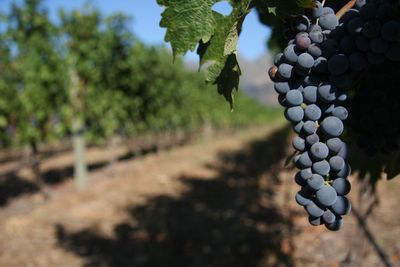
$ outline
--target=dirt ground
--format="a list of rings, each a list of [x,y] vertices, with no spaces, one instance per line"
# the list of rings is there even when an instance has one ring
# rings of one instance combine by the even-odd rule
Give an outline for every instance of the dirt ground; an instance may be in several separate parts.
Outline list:
[[[284,164],[290,150],[288,143],[290,132],[287,127],[279,123],[268,127],[251,129],[200,140],[184,146],[136,158],[124,158],[111,166],[105,163],[108,153],[107,149],[91,149],[87,155],[91,164],[90,179],[87,190],[77,191],[71,178],[71,154],[66,152],[47,159],[40,165],[53,194],[49,200],[44,199],[33,182],[29,180],[29,170],[19,167],[18,162],[9,162],[1,164],[0,195],[0,267],[72,267],[76,266],[133,267],[200,267],[331,266],[400,266],[400,179],[380,182],[378,188],[379,204],[365,220],[364,204],[373,198],[358,198],[362,185],[352,177],[353,185],[352,197],[355,212],[345,217],[344,229],[338,232],[331,232],[322,227],[313,227],[309,225],[304,211],[293,200],[298,187],[293,180],[294,170]]]

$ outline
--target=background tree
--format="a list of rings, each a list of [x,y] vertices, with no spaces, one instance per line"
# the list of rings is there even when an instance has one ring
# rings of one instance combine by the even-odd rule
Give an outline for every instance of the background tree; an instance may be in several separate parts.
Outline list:
[[[47,142],[53,140],[60,134],[60,130],[57,120],[60,114],[59,106],[66,101],[66,92],[62,79],[64,68],[60,55],[56,49],[58,40],[58,35],[56,27],[50,21],[47,12],[41,5],[41,0],[27,0],[20,6],[13,4],[9,19],[9,28],[8,33],[11,39],[11,45],[15,52],[13,56],[13,71],[15,71],[15,78],[16,82],[12,84],[12,90],[14,90],[15,98],[10,98],[11,101],[16,101],[19,110],[13,114],[13,123],[15,123],[15,132],[13,136],[15,142],[22,145],[29,144],[31,149],[33,173],[41,188],[43,188],[43,182],[40,178],[40,173],[38,153],[39,149],[38,144],[41,142]]]

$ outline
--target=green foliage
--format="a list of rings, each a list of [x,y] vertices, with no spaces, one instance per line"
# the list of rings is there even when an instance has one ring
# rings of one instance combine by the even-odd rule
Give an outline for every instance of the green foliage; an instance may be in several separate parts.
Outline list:
[[[129,17],[119,14],[104,18],[98,11],[89,7],[80,11],[60,12],[60,24],[56,26],[50,21],[44,8],[39,0],[27,0],[20,5],[14,5],[5,23],[8,27],[7,33],[0,33],[0,92],[4,97],[0,98],[0,141],[3,146],[45,143],[60,140],[72,134],[84,134],[90,143],[103,142],[116,135],[131,137],[141,134],[181,131],[193,132],[207,125],[217,128],[224,127],[237,127],[264,122],[275,118],[275,113],[270,113],[261,105],[239,93],[237,100],[237,112],[233,113],[216,98],[211,86],[205,83],[203,73],[189,70],[179,58],[172,62],[171,55],[166,48],[146,46],[135,37],[128,27],[130,21]],[[215,63],[209,68],[215,68],[213,82],[222,83],[221,79],[228,80],[232,71],[240,72],[234,55],[237,39],[237,26],[218,29],[219,33],[210,35],[209,40],[204,39],[203,56],[204,62],[215,60],[229,62],[228,67],[217,68]],[[224,34],[233,40],[222,50],[217,44],[225,43]],[[225,21],[220,15],[212,14],[212,16]],[[232,87],[237,85],[237,80],[231,80]]]
[[[11,44],[17,51],[12,59],[12,68],[14,75],[12,85],[16,87],[12,93],[13,97],[9,99],[10,104],[13,108],[18,107],[18,112],[13,114],[10,123],[16,129],[14,139],[18,144],[33,143],[48,141],[56,137],[59,133],[58,124],[54,122],[57,120],[57,110],[61,103],[65,102],[66,97],[62,82],[60,78],[64,70],[61,57],[56,49],[57,33],[56,29],[49,20],[47,13],[41,6],[41,1],[37,0],[27,0],[23,6],[13,5],[9,19],[9,28],[7,34]],[[6,85],[11,85],[7,81]]]
[[[160,24],[161,27],[167,28],[165,41],[170,42],[175,56],[179,54],[184,54],[189,50],[194,50],[197,45],[197,52],[200,58],[200,66],[208,63],[206,74],[206,81],[216,85],[219,93],[223,95],[228,102],[233,106],[233,92],[238,89],[239,79],[241,74],[240,67],[236,59],[237,45],[243,22],[246,16],[254,6],[260,13],[260,18],[274,17],[273,21],[280,19],[290,11],[303,7],[308,7],[312,4],[311,0],[286,1],[269,0],[249,0],[239,1],[229,0],[232,9],[231,13],[226,16],[212,10],[213,5],[221,0],[186,0],[182,1],[172,0],[158,0],[158,4],[165,7]]]

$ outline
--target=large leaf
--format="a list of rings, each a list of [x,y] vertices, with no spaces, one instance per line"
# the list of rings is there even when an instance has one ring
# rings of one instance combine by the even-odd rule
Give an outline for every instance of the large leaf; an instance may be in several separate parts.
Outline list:
[[[165,41],[171,43],[172,49],[175,56],[179,54],[184,54],[189,50],[194,51],[199,41],[207,42],[213,34],[216,26],[216,22],[212,10],[212,6],[220,0],[157,0],[158,4],[166,7],[162,14],[162,18],[160,22],[161,27],[168,28],[165,37]]]
[[[237,44],[243,21],[249,10],[249,6],[250,0],[236,3],[232,3],[233,9],[229,16],[224,16],[216,12],[213,13],[217,25],[214,34],[208,42],[201,42],[197,52],[200,57],[200,66],[207,63],[211,65],[207,68],[206,75],[206,81],[217,85],[219,93],[223,95],[230,104],[233,105],[233,91],[238,89],[239,79],[241,72],[236,57]]]

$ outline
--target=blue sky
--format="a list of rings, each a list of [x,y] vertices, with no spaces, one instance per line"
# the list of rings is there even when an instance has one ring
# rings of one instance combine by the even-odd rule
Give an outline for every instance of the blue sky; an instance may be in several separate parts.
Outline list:
[[[134,33],[143,41],[149,44],[163,44],[165,29],[159,28],[160,15],[164,9],[156,4],[156,0],[92,0],[88,1],[84,0],[44,0],[44,4],[50,12],[52,19],[56,20],[57,16],[57,11],[61,8],[68,10],[76,9],[81,7],[86,3],[90,3],[99,9],[104,15],[109,15],[118,11],[133,17],[133,21],[132,28]],[[250,60],[254,59],[266,52],[266,41],[270,33],[269,29],[259,23],[256,13],[252,12],[247,17],[243,26],[243,30],[239,42],[239,53],[244,57]],[[11,3],[19,3],[23,0],[0,0],[0,9],[3,13],[8,10]],[[225,14],[229,12],[229,5],[223,2],[214,7],[215,10]],[[184,57],[189,60],[198,60],[196,53],[189,53]]]

